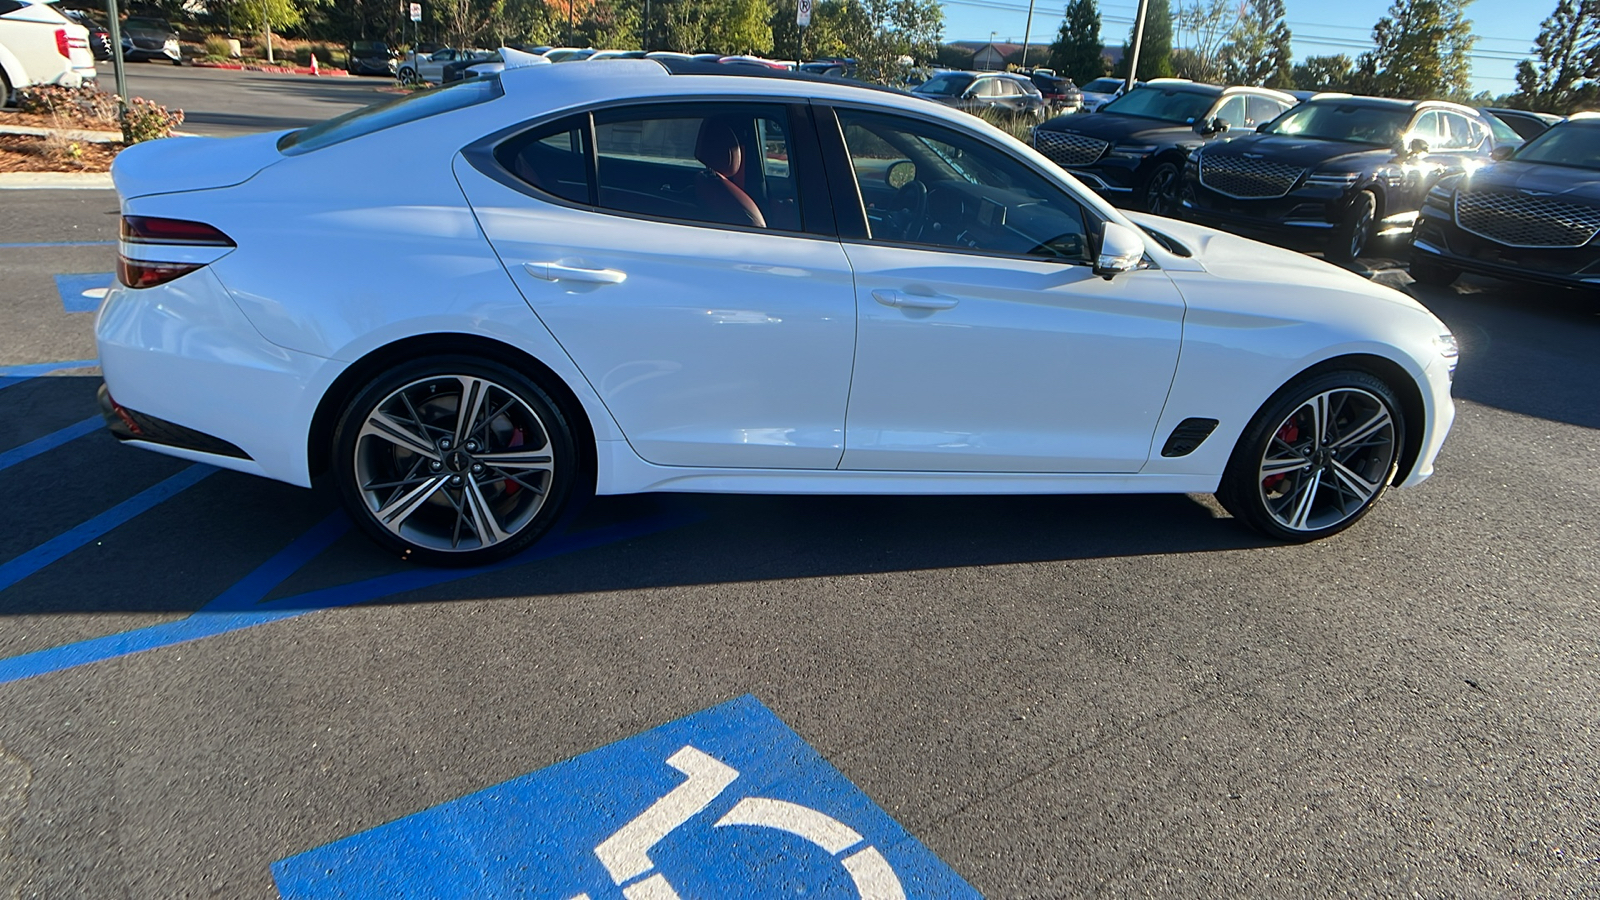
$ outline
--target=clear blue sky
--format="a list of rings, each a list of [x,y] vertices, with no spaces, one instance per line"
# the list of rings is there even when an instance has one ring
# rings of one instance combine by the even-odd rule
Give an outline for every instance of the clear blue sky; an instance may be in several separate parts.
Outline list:
[[[1504,93],[1514,90],[1515,61],[1528,55],[1541,22],[1553,11],[1557,0],[1477,0],[1466,8],[1479,40],[1473,51],[1473,89]],[[1286,0],[1288,21],[1294,34],[1293,50],[1296,61],[1308,56],[1344,53],[1354,57],[1371,46],[1371,27],[1387,12],[1392,0]],[[991,31],[998,32],[997,39],[1022,42],[1028,7],[1027,0],[942,0],[946,18],[945,40],[989,40]],[[1109,45],[1119,45],[1125,40],[1137,8],[1137,0],[1100,0],[1104,41]],[[1035,7],[1032,31],[1034,43],[1049,43],[1060,26],[1064,0],[1040,0]]]

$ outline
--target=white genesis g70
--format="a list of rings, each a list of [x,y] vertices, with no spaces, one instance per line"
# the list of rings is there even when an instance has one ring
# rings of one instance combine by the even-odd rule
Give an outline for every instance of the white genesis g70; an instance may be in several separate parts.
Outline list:
[[[1389,487],[1424,481],[1451,425],[1455,341],[1441,322],[1408,296],[1318,261],[1216,231],[1117,211],[1030,148],[971,116],[903,94],[800,75],[677,60],[524,67],[379,104],[303,130],[226,139],[173,139],[131,146],[113,167],[123,215],[119,276],[96,322],[108,424],[128,444],[307,487],[326,472],[359,527],[390,550],[430,564],[482,564],[526,548],[580,492],[903,493],[1214,492],[1234,516],[1281,541],[1309,540],[1338,532],[1363,516]]]

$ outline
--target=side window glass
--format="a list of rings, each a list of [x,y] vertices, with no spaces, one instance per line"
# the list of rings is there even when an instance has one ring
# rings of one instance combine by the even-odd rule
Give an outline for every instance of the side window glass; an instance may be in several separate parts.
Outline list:
[[[998,95],[999,91],[998,79],[989,78],[979,80],[975,93],[979,97],[990,97]]]
[[[1448,135],[1445,141],[1445,148],[1458,151],[1474,149],[1481,140],[1479,133],[1475,130],[1471,121],[1462,116],[1454,114],[1441,114],[1441,118],[1448,129]]]
[[[867,212],[871,240],[1083,263],[1091,261],[1085,210],[1077,201],[1016,158],[978,139],[934,124],[883,114],[838,110],[854,174]]]
[[[1441,147],[1443,139],[1440,132],[1439,113],[1429,111],[1418,118],[1406,136],[1408,140],[1416,138],[1426,141],[1431,149],[1436,149]]]
[[[1256,127],[1277,117],[1285,109],[1278,102],[1266,97],[1251,95],[1247,99],[1247,120],[1245,124],[1252,128]]]
[[[1218,109],[1215,116],[1227,122],[1231,128],[1240,128],[1248,124],[1246,120],[1246,97],[1242,95],[1235,95],[1224,102]]]
[[[575,116],[539,128],[508,140],[496,149],[496,159],[508,172],[541,192],[573,202],[588,204],[590,200],[587,159],[587,117]]]
[[[618,211],[685,220],[788,231],[802,230],[795,176],[791,162],[787,113],[780,105],[697,105],[638,107],[596,113],[595,120],[599,207]]]

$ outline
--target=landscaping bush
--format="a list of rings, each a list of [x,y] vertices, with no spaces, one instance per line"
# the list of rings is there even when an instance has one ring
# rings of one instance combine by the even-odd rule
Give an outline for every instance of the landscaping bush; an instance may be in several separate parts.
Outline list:
[[[205,38],[204,45],[204,53],[207,58],[219,60],[225,60],[230,57],[231,50],[228,40],[224,37],[217,35],[212,35]]]
[[[125,143],[130,145],[140,142],[170,137],[173,130],[183,122],[184,116],[182,110],[169,111],[165,106],[137,97],[132,99],[121,120],[122,131]]]
[[[102,123],[107,124],[117,121],[118,105],[115,96],[87,86],[74,88],[56,85],[33,85],[16,90],[16,99],[19,110],[26,113],[57,116],[92,124]]]

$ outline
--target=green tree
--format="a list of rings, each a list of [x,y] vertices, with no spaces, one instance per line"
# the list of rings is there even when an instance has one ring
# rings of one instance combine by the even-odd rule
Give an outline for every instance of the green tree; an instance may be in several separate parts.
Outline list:
[[[260,32],[264,34],[269,61],[274,60],[272,38],[274,32],[296,27],[303,20],[308,7],[318,5],[319,0],[241,0],[235,6],[233,17],[235,26],[246,32]]]
[[[1242,5],[1240,15],[1228,42],[1221,52],[1227,80],[1234,84],[1259,85],[1277,88],[1288,88],[1294,84],[1291,45],[1292,34],[1287,24],[1284,0],[1250,0]]]
[[[1346,91],[1351,89],[1355,71],[1354,62],[1346,54],[1309,57],[1292,69],[1292,84],[1294,89],[1305,91]]]
[[[1081,85],[1103,76],[1106,70],[1101,33],[1101,18],[1096,0],[1073,0],[1065,7],[1064,16],[1058,34],[1049,51],[1048,65],[1058,73]]]
[[[1144,40],[1141,47],[1136,76],[1139,80],[1174,76],[1171,58],[1173,43],[1173,17],[1170,0],[1149,0],[1147,7]],[[1133,32],[1131,27],[1129,40],[1118,68],[1118,74],[1125,77],[1132,58]]]
[[[1204,82],[1220,82],[1225,76],[1223,53],[1227,41],[1235,30],[1240,17],[1239,7],[1229,0],[1196,0],[1186,5],[1180,0],[1176,15],[1176,27],[1181,47],[1170,55],[1174,75]],[[1141,58],[1141,69],[1145,64]]]
[[[1600,72],[1600,12],[1600,0],[1559,0],[1554,12],[1544,20],[1534,47],[1536,59],[1524,59],[1518,64],[1517,75],[1518,90],[1511,101],[1518,106],[1567,114],[1589,101],[1596,92],[1594,80]]]
[[[1362,55],[1358,68],[1358,77],[1364,75],[1371,81],[1370,90],[1377,95],[1413,99],[1464,98],[1469,94],[1470,52],[1476,41],[1463,11],[1470,0],[1395,0],[1387,15],[1379,20],[1372,32],[1375,49]]]

